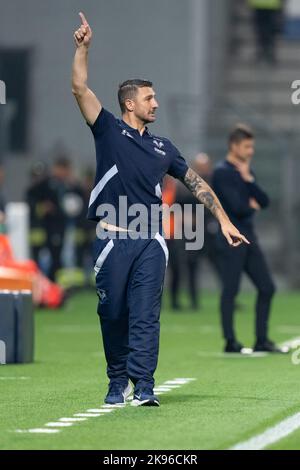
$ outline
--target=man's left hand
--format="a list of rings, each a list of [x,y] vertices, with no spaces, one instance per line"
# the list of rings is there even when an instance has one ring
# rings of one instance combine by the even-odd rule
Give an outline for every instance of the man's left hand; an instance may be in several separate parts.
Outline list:
[[[250,163],[248,162],[239,162],[235,164],[236,169],[238,170],[242,178],[245,182],[254,182],[254,177],[251,173],[250,167]]]
[[[250,244],[250,243],[246,238],[246,237],[242,235],[236,227],[229,221],[224,221],[226,222],[221,223],[221,229],[224,236],[227,240],[230,246],[237,247],[243,243]]]

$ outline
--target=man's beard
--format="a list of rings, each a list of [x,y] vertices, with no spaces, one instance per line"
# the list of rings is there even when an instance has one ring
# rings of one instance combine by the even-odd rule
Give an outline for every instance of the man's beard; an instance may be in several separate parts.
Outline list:
[[[149,119],[151,118],[146,116],[140,117],[140,118],[144,125],[150,124],[154,122],[156,120],[156,116],[154,112],[153,115],[153,119]]]
[[[245,163],[249,160],[248,159],[247,157],[240,156],[242,155],[237,155],[238,162],[239,160],[241,163]]]

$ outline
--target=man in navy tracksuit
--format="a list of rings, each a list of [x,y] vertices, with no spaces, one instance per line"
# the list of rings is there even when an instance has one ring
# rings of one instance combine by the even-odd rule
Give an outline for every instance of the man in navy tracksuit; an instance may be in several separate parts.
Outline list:
[[[159,321],[162,289],[168,256],[168,252],[162,232],[162,216],[153,217],[151,210],[161,206],[162,181],[165,174],[181,179],[197,198],[209,208],[219,221],[224,235],[230,244],[236,246],[247,241],[231,223],[212,190],[187,164],[179,152],[169,140],[152,135],[146,125],[155,121],[155,113],[158,106],[151,82],[143,80],[129,80],[120,85],[118,97],[123,119],[118,119],[102,107],[101,103],[87,85],[87,57],[92,35],[91,29],[82,13],[80,13],[82,24],[74,35],[76,50],[73,67],[72,89],[81,111],[95,138],[97,165],[95,186],[91,193],[88,212],[88,218],[98,221],[94,255],[97,293],[99,298],[98,312],[100,319],[109,380],[109,388],[105,401],[108,405],[123,403],[131,392],[129,378],[134,385],[134,397],[132,404],[136,406],[144,405],[158,406],[159,402],[153,391],[154,383],[153,377],[157,364],[159,341]],[[134,226],[139,209],[141,213],[138,226]]]
[[[230,218],[239,229],[245,233],[251,245],[244,244],[234,251],[224,243],[221,236],[218,239],[220,261],[223,283],[223,288],[221,298],[221,312],[223,332],[226,343],[224,352],[243,352],[243,345],[237,341],[233,325],[233,319],[235,300],[238,293],[242,273],[246,272],[258,291],[256,306],[256,342],[254,346],[254,351],[285,352],[268,339],[268,323],[272,298],[275,291],[275,287],[264,256],[258,242],[253,223],[255,213],[269,206],[269,198],[257,183],[254,175],[251,170],[250,165],[254,152],[254,136],[251,130],[245,126],[237,126],[231,133],[229,137],[229,152],[227,158],[216,166],[213,176],[212,185],[223,206]]]

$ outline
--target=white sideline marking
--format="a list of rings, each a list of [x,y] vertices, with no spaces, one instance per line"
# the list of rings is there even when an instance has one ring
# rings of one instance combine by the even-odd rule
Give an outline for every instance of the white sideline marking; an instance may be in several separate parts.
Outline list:
[[[88,418],[81,417],[77,417],[77,418],[72,417],[68,418],[69,417],[62,417],[64,418],[60,418],[59,421],[64,422],[77,422],[84,421]]]
[[[21,433],[43,433],[48,434],[53,433],[57,433],[61,431],[61,429],[53,429],[57,427],[63,428],[71,426],[79,422],[85,421],[89,418],[93,418],[103,416],[104,414],[113,412],[116,409],[120,409],[125,407],[125,404],[109,405],[111,404],[105,404],[98,408],[92,408],[88,409],[84,412],[76,413],[71,417],[63,417],[58,420],[59,421],[46,423],[44,428],[40,428],[24,430],[17,430],[14,432]],[[165,382],[161,385],[155,388],[154,387],[154,392],[158,395],[169,392],[197,379],[195,378],[175,378],[174,380],[170,380]],[[128,402],[134,398],[132,396],[127,399]]]
[[[186,383],[197,380],[196,378],[177,378],[173,380],[180,381],[184,381],[184,383]]]
[[[115,410],[113,409],[118,407],[113,405],[109,408],[101,408],[97,410],[97,413],[101,413],[101,414],[105,413],[109,413],[114,411]],[[95,413],[95,411],[96,413],[95,408],[93,412],[90,411],[90,413]]]
[[[89,409],[88,408],[87,413],[107,413],[113,411],[113,408],[122,408],[126,406],[124,405],[109,405],[109,407],[102,408],[98,409]]]
[[[285,419],[274,426],[268,429],[262,433],[251,438],[243,442],[237,444],[233,446],[230,450],[260,450],[286,437],[295,431],[300,428],[300,413],[296,413],[290,417]],[[295,337],[280,344],[279,347],[287,347],[293,349],[297,349],[300,345],[300,337]]]
[[[57,433],[61,431],[57,429],[56,429],[38,428],[33,428],[35,429],[23,430],[18,430],[15,432],[20,433],[46,433],[44,434]]]
[[[122,403],[118,404],[106,404],[102,405],[102,409],[105,408],[103,409],[110,408],[122,408],[126,406],[126,403]]]
[[[160,386],[153,389],[154,392],[159,391],[168,392],[172,390],[171,388],[162,386]]]
[[[237,444],[229,450],[261,450],[272,444],[273,444],[294,432],[295,431],[300,428],[300,413],[296,413],[290,417],[280,422],[273,427],[269,428],[263,433],[253,437],[246,441]]]
[[[280,347],[288,347],[292,349],[295,349],[299,347],[300,345],[300,337],[296,337],[292,339],[284,342],[280,344]]]
[[[171,385],[169,384],[165,387],[171,389],[181,388],[182,385]]]
[[[0,380],[26,380],[31,378],[29,377],[22,377],[24,376],[18,377],[8,376],[6,377],[0,377]]]
[[[242,359],[247,358],[253,359],[258,358],[265,357],[270,353],[264,352],[255,352],[243,354],[239,353],[231,353],[219,352],[201,351],[197,351],[197,356],[202,357],[212,357],[226,359]]]
[[[68,427],[73,425],[75,423],[69,422],[48,422],[50,423],[46,423],[45,426],[52,427]]]
[[[181,385],[186,383],[186,380],[180,379],[182,380],[172,380],[164,382],[165,385]]]

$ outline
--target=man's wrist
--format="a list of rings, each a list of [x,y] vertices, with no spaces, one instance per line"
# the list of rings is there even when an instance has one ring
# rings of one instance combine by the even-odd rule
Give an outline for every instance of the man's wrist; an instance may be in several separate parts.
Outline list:
[[[87,45],[81,44],[77,46],[77,50],[81,53],[85,54],[83,55],[88,54],[89,46],[90,45]]]
[[[229,221],[230,223],[230,221],[229,217],[225,214],[222,213],[219,217],[218,220],[221,226],[228,223]]]
[[[246,182],[250,183],[254,183],[255,181],[255,179],[253,175],[249,175],[246,180]]]

